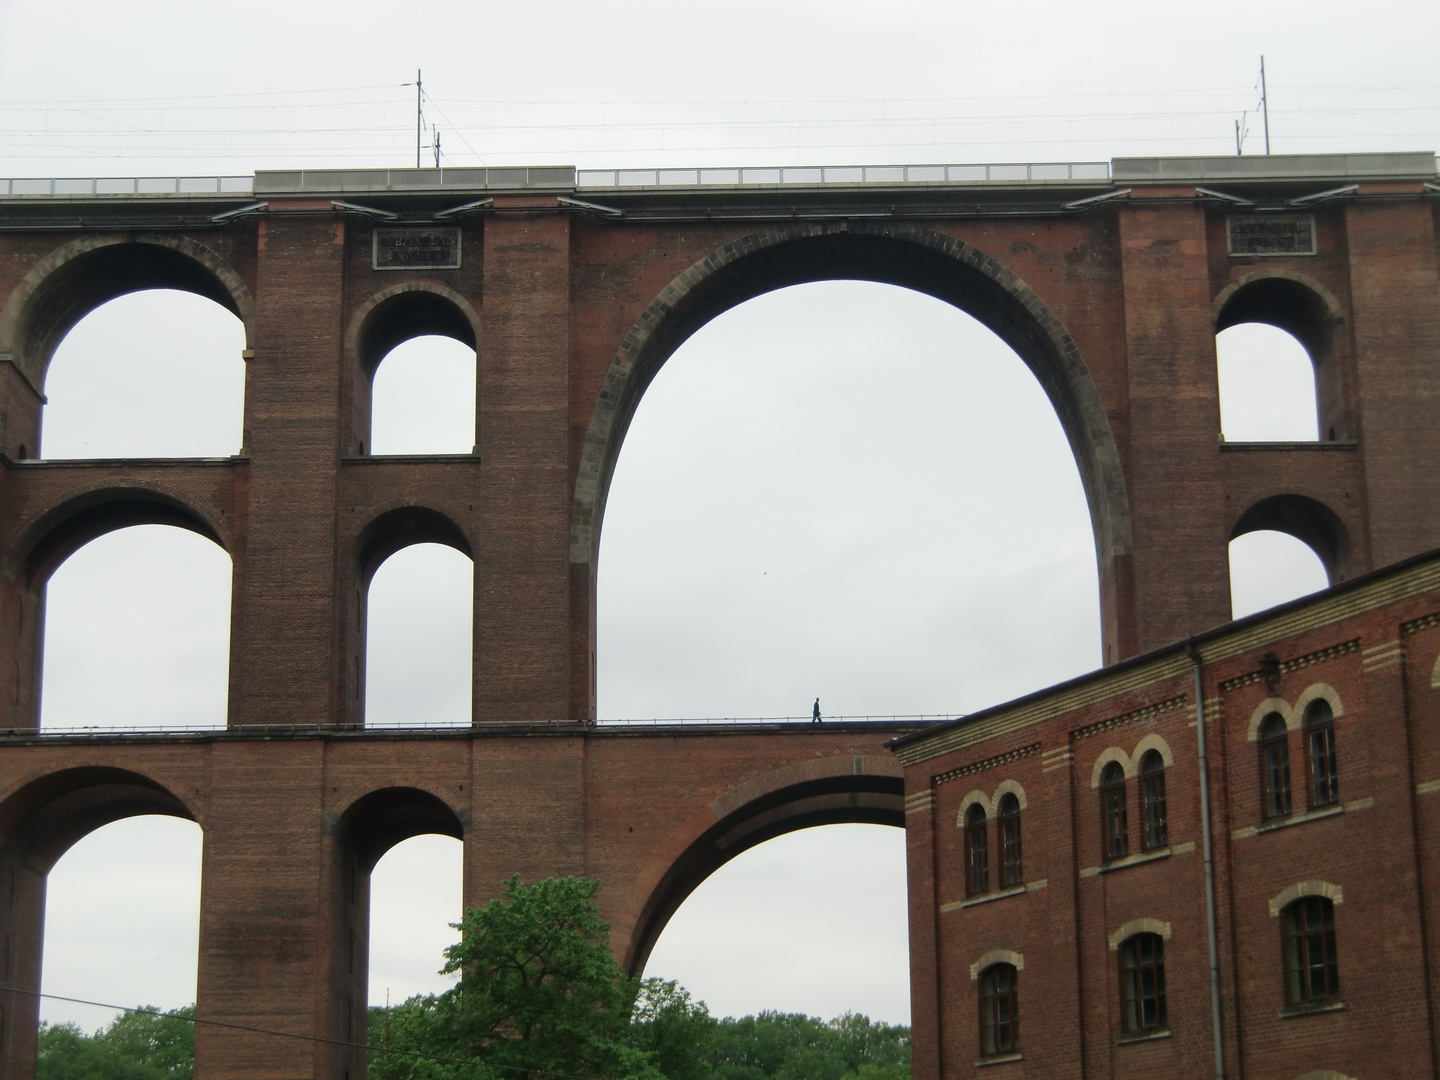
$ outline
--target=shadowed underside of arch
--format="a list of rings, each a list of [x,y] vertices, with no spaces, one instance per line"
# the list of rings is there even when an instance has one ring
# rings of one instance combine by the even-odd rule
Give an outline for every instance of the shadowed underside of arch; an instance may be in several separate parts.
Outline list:
[[[1296,538],[1312,549],[1321,560],[1330,583],[1334,584],[1352,576],[1352,546],[1349,532],[1339,515],[1318,500],[1298,494],[1280,494],[1263,499],[1248,508],[1239,518],[1232,531],[1231,540],[1255,531],[1270,530],[1285,533]]]
[[[754,795],[719,818],[684,850],[665,872],[643,906],[623,958],[626,969],[633,974],[641,972],[662,930],[685,899],[707,878],[732,858],[763,842],[804,828],[834,824],[879,824],[904,828],[903,781],[899,775],[877,775],[838,770],[853,760],[845,757],[834,774],[794,780]]]
[[[229,551],[226,538],[218,528],[183,500],[163,492],[145,488],[128,487],[93,491],[68,501],[45,515],[28,529],[17,549],[26,553],[23,568],[26,581],[33,586],[43,583],[72,554],[89,542],[107,533],[133,526],[150,524],[169,525],[197,533]]]
[[[1044,388],[1069,439],[1087,496],[1103,579],[1114,559],[1131,552],[1131,524],[1119,453],[1101,398],[1073,339],[1041,298],[1005,265],[962,241],[920,226],[839,222],[791,224],[758,231],[719,248],[676,278],[643,312],[624,339],[602,387],[583,446],[572,508],[570,562],[595,568],[608,486],[629,424],[648,384],[677,347],[710,319],[754,297],[787,286],[825,280],[867,280],[909,288],[960,307],[985,324],[1021,356]]]
[[[37,779],[10,796],[0,807],[0,834],[4,848],[9,848],[33,869],[45,874],[73,844],[102,826],[131,816],[160,815],[197,820],[190,808],[158,782],[135,772],[113,767],[87,766],[63,770]]]
[[[155,289],[173,289],[207,297],[233,313],[245,324],[248,339],[254,314],[254,301],[242,278],[215,253],[191,238],[165,235],[102,234],[78,239],[50,254],[33,268],[0,310],[0,353],[8,354],[37,393],[43,388],[47,368],[60,342],[79,321],[102,304],[131,293]]]

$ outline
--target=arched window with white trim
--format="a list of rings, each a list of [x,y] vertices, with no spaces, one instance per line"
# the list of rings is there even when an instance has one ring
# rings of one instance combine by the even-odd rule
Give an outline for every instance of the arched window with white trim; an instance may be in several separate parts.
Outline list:
[[[1284,908],[1282,914],[1287,1001],[1292,1005],[1320,1004],[1338,999],[1340,993],[1334,917],[1334,903],[1329,897],[1317,895],[1299,897]]]
[[[1105,768],[1101,776],[1102,830],[1105,860],[1112,860],[1129,855],[1127,811],[1126,804],[1126,780],[1124,768],[1119,762],[1111,761]]]
[[[1333,709],[1327,699],[1317,698],[1305,709],[1305,723],[1307,754],[1310,774],[1310,800],[1312,809],[1338,804],[1340,800],[1338,784],[1338,760],[1336,751]]]
[[[1276,819],[1288,816],[1292,810],[1288,729],[1285,719],[1279,712],[1272,712],[1262,720],[1259,731],[1259,750],[1261,777],[1262,811],[1265,819]]]

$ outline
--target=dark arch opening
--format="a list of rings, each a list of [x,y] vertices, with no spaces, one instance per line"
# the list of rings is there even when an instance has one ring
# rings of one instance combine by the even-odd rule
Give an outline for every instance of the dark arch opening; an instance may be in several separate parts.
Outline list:
[[[246,372],[244,323],[228,308],[207,297],[173,289],[131,291],[90,310],[70,328],[47,363],[40,451],[45,459],[193,457],[222,458],[242,453]]]
[[[1285,533],[1298,539],[1314,551],[1324,566],[1329,581],[1332,585],[1353,576],[1350,534],[1341,519],[1328,507],[1313,498],[1294,494],[1279,494],[1258,501],[1241,515],[1231,533],[1231,540],[1252,532],[1266,530]]]
[[[112,767],[86,766],[49,774],[25,786],[0,805],[0,835],[6,837],[0,850],[21,857],[31,867],[45,872],[80,838],[102,826],[133,815],[154,814],[197,820],[189,806],[158,782],[132,771]]]
[[[419,338],[440,337],[452,340],[474,352],[477,347],[475,314],[460,297],[422,284],[408,283],[383,292],[361,316],[355,335],[353,349],[357,365],[352,426],[355,452],[363,455],[374,450],[372,426],[376,375],[383,361],[400,346]],[[469,426],[470,436],[461,452],[469,452],[474,442],[473,408]],[[474,389],[472,376],[470,398],[473,402]]]
[[[904,794],[902,777],[846,773],[797,782],[760,795],[729,813],[692,842],[668,868],[640,911],[623,964],[634,975],[642,971],[661,932],[680,905],[703,881],[731,859],[768,840],[811,827],[834,824],[877,824],[904,828]]]
[[[356,800],[336,819],[332,832],[337,845],[331,884],[334,908],[340,917],[331,920],[332,958],[328,1010],[333,1037],[361,1047],[334,1047],[331,1051],[333,1075],[365,1076],[370,924],[370,874],[386,852],[409,838],[434,833],[464,841],[465,824],[460,815],[440,798],[419,788],[399,786],[372,791]]]
[[[1265,324],[1289,334],[1305,349],[1314,368],[1316,413],[1320,441],[1350,440],[1354,435],[1345,402],[1346,397],[1337,352],[1337,327],[1340,317],[1333,301],[1305,282],[1280,274],[1261,274],[1232,286],[1228,296],[1223,294],[1215,318],[1216,334],[1246,323]]]
[[[362,585],[367,587],[375,572],[384,561],[399,550],[416,544],[433,543],[451,547],[473,560],[473,551],[463,531],[444,513],[425,507],[412,506],[393,509],[378,516],[362,531],[358,539],[357,552]]]
[[[380,514],[363,529],[356,539],[354,581],[349,600],[350,613],[345,678],[347,684],[346,707],[356,725],[366,721],[370,695],[370,592],[380,566],[401,551],[421,545],[436,544],[453,549],[470,560],[472,576],[475,572],[473,551],[463,531],[446,515],[425,507],[399,507]],[[473,575],[468,597],[470,614],[465,634],[467,660],[473,653]],[[445,641],[453,641],[443,622],[426,621],[424,633],[441,634]],[[404,602],[391,610],[413,613],[413,602],[423,598],[409,589]],[[413,689],[423,672],[413,670],[406,672],[406,685]],[[470,694],[467,674],[463,713],[468,724]],[[449,693],[442,685],[426,685],[426,691]],[[427,658],[434,663],[445,658],[436,653]],[[447,717],[454,713],[454,708],[447,709]],[[403,633],[399,640],[409,640]]]
[[[597,542],[605,492],[629,423],[647,386],[667,359],[684,340],[717,315],[759,295],[795,284],[846,279],[896,285],[929,295],[964,310],[997,334],[1031,369],[1054,406],[1069,439],[1091,504],[1099,549],[1109,552],[1123,535],[1128,550],[1128,517],[1118,457],[1103,408],[1073,342],[1038,297],[994,260],[949,238],[934,245],[858,229],[782,236],[743,257],[724,260],[664,307],[661,319],[641,342],[626,341],[626,350],[635,348],[635,366],[620,390],[604,440],[593,526]]]

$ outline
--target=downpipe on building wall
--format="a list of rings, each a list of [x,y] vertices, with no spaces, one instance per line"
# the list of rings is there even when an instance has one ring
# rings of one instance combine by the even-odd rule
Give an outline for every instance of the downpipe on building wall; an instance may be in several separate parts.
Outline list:
[[[1224,1080],[1225,1071],[1220,991],[1217,924],[1214,878],[1209,776],[1207,751],[1203,677],[1203,662],[1200,652],[1193,642],[1188,642],[1185,649],[1194,666],[1194,691],[1201,817],[1202,847],[1208,958],[1209,964],[1213,1046],[1216,1080]]]

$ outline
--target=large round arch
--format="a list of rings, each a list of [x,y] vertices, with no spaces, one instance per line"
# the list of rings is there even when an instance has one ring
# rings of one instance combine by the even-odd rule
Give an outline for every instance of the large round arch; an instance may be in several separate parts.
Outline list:
[[[100,305],[127,294],[152,289],[174,289],[207,297],[233,313],[245,324],[247,345],[250,341],[256,304],[242,277],[215,252],[189,237],[153,233],[136,238],[121,233],[80,238],[54,251],[33,267],[0,310],[0,353],[7,353],[37,394],[42,393],[46,370],[60,341],[77,322]]]
[[[717,315],[759,295],[792,285],[839,279],[867,280],[913,289],[968,311],[1014,349],[1038,379],[1057,413],[1072,449],[1088,502],[1102,584],[1114,587],[1112,568],[1132,551],[1128,498],[1118,447],[1098,390],[1072,337],[1037,293],[999,261],[963,241],[920,226],[889,223],[792,223],[758,231],[718,248],[674,279],[644,310],[624,338],[606,376],[582,446],[572,505],[570,563],[588,569],[593,589],[605,505],[611,478],[630,422],[647,387],[668,358],[694,332]]]
[[[655,870],[621,960],[631,974],[641,973],[665,925],[690,893],[729,860],[770,839],[815,826],[838,824],[879,824],[904,828],[903,776],[892,758],[846,755],[821,758],[768,771],[736,786],[715,800],[705,812],[681,827],[683,839],[665,867]]]

